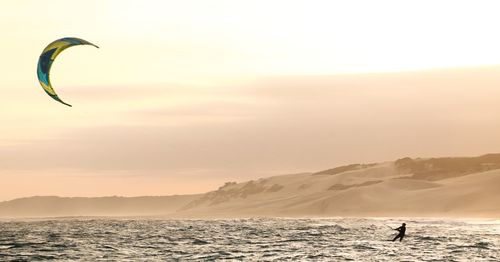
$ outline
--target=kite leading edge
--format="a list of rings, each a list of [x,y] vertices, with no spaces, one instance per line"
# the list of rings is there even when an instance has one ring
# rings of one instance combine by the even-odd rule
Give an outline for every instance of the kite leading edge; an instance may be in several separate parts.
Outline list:
[[[51,84],[49,75],[52,64],[56,57],[64,50],[72,46],[81,45],[91,45],[99,49],[99,47],[85,40],[77,38],[68,37],[56,40],[49,44],[43,51],[38,61],[37,72],[38,79],[45,92],[51,97],[55,100],[63,104],[71,107],[71,105],[66,103],[60,99],[53,88]]]

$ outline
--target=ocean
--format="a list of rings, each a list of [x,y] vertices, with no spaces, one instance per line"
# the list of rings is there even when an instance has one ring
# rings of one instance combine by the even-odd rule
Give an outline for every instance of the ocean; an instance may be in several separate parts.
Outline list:
[[[209,220],[189,220],[77,218],[0,221],[0,261],[182,261],[500,261],[500,221],[488,220],[406,219],[365,219],[343,218],[319,219],[270,219],[266,218]],[[390,242],[397,232],[391,229],[400,226],[403,221],[407,224],[406,236],[402,242]]]

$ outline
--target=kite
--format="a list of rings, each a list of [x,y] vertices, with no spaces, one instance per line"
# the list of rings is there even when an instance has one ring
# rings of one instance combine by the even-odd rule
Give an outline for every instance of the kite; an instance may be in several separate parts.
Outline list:
[[[53,88],[51,84],[49,75],[52,64],[57,56],[64,50],[69,47],[80,45],[91,45],[99,49],[99,47],[85,40],[77,38],[67,37],[69,38],[63,38],[56,40],[51,43],[45,48],[40,56],[38,61],[37,72],[38,79],[45,92],[51,97],[55,100],[63,104],[71,107],[71,105],[66,103],[60,99]]]

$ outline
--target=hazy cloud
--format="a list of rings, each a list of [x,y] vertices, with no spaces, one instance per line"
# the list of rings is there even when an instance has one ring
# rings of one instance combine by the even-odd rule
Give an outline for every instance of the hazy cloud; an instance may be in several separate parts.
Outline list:
[[[256,86],[228,89],[204,90],[194,99],[201,102],[133,111],[127,114],[130,120],[128,124],[116,125],[102,125],[68,129],[58,137],[50,140],[38,139],[22,144],[3,148],[1,152],[4,166],[9,168],[34,169],[68,168],[97,170],[133,170],[137,172],[162,171],[175,176],[170,170],[196,169],[205,170],[271,170],[296,171],[315,170],[349,162],[389,160],[406,155],[476,154],[494,150],[500,143],[494,136],[500,126],[500,121],[495,121],[500,106],[491,94],[491,87],[500,81],[491,74],[489,83],[482,78],[482,87],[477,87],[467,76],[455,74],[461,78],[458,82],[449,76],[451,72],[445,72],[440,76],[432,72],[425,73],[332,77],[296,77],[269,79],[257,82]],[[471,78],[478,73],[467,71]]]

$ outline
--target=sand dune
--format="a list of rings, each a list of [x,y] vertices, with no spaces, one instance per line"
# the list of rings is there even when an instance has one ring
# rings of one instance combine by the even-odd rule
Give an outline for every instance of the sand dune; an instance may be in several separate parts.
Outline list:
[[[20,199],[0,203],[0,217],[107,215],[157,215],[186,218],[275,216],[289,217],[348,216],[384,216],[483,217],[500,218],[500,154],[490,154],[485,156],[466,158],[442,158],[420,159],[403,158],[393,162],[370,164],[357,164],[334,168],[318,172],[276,176],[240,183],[230,182],[213,191],[201,195],[129,198],[110,197],[106,198],[73,198],[39,197]]]
[[[479,157],[465,158],[402,159],[394,162],[364,165],[351,165],[309,174],[278,176],[237,184],[230,184],[208,193],[188,204],[176,215],[217,217],[232,216],[406,216],[486,217],[500,217],[500,171],[499,167],[500,159],[498,154],[492,154]]]

